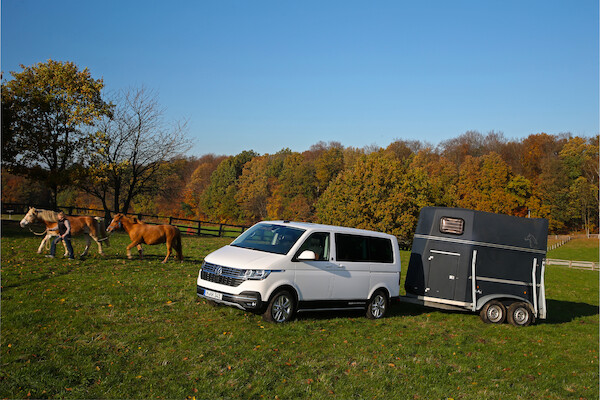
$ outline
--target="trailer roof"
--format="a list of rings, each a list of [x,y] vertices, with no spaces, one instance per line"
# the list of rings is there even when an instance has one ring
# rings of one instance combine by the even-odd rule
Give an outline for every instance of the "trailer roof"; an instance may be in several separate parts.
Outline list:
[[[546,253],[547,244],[548,220],[536,218],[525,218],[466,209],[439,207],[426,207],[421,210],[418,226],[414,237],[445,239],[449,241],[478,243],[518,250],[527,250]],[[450,226],[456,230],[440,228],[444,218],[450,221]],[[457,230],[460,225],[459,221],[463,221],[461,231]]]

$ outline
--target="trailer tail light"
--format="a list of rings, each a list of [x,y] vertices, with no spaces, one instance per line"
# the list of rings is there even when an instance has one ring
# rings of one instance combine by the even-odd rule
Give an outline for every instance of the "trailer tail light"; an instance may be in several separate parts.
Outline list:
[[[440,223],[440,232],[445,233],[458,235],[462,235],[464,232],[464,220],[459,218],[446,217],[442,217]]]

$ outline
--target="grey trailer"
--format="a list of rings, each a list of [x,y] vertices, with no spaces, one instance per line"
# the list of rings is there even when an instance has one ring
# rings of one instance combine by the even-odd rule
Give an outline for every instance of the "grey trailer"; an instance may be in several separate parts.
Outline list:
[[[507,319],[512,325],[525,326],[534,322],[535,318],[546,319],[546,304],[544,282],[545,259],[547,247],[548,221],[544,219],[524,218],[457,208],[426,207],[421,210],[414,238],[405,284],[406,296],[400,300],[437,308],[479,312],[482,320],[487,323],[502,323]]]

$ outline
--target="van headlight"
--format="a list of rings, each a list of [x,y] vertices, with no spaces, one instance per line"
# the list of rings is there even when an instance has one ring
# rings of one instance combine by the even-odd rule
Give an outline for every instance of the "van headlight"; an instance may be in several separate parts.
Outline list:
[[[243,274],[244,279],[249,280],[261,280],[265,279],[269,276],[272,271],[270,270],[257,270],[249,269],[244,271],[244,276]]]

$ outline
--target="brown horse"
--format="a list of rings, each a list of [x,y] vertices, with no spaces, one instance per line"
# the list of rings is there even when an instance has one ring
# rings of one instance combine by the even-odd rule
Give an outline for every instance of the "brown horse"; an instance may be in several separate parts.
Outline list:
[[[74,236],[84,234],[86,238],[86,246],[81,256],[87,255],[91,242],[90,237],[98,244],[98,254],[104,255],[102,245],[104,240],[109,245],[107,237],[104,230],[104,220],[101,218],[86,216],[66,216],[71,226],[71,235]],[[57,212],[30,207],[27,213],[20,223],[21,228],[38,221],[44,223],[47,229],[44,232],[45,236],[36,253],[41,253],[45,244],[54,236],[59,236],[58,231],[50,231],[49,229],[57,227],[58,216]],[[69,254],[68,253],[65,246],[65,255]]]
[[[137,246],[140,257],[143,260],[143,253],[141,244],[156,245],[154,244],[166,243],[167,249],[167,254],[165,258],[162,262],[165,263],[171,254],[171,248],[173,247],[177,253],[177,257],[181,262],[183,258],[181,238],[179,229],[171,225],[150,225],[143,222],[134,217],[131,219],[120,213],[114,216],[112,222],[107,228],[107,232],[111,232],[121,227],[128,233],[132,242],[127,247],[127,257],[131,260],[131,248]]]

